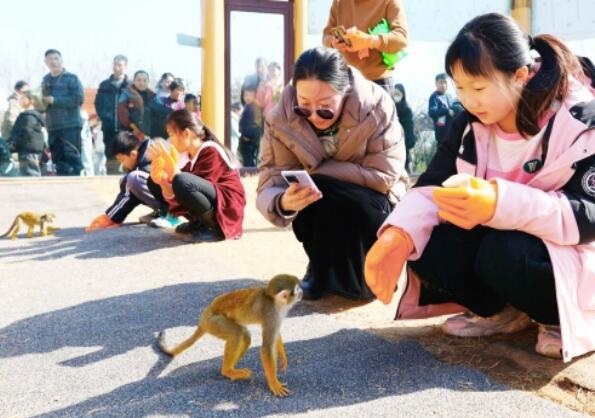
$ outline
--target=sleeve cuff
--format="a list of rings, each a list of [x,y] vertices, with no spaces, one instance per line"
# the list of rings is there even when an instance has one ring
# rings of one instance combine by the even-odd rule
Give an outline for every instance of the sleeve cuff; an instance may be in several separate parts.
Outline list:
[[[297,217],[298,212],[296,211],[285,211],[281,209],[280,205],[280,201],[283,194],[284,193],[279,193],[275,198],[274,202],[274,206],[276,214],[286,220],[292,220],[296,217]]]

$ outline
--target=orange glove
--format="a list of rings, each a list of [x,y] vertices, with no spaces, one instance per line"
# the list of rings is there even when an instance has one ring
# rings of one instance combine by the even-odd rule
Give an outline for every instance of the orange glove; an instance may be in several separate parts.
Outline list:
[[[160,185],[168,181],[168,174],[166,173],[164,168],[166,163],[164,158],[160,156],[154,159],[151,164],[150,173],[151,178],[156,184]]]
[[[438,216],[442,219],[464,229],[471,229],[476,226],[488,222],[494,215],[496,209],[497,197],[497,184],[489,182],[480,178],[469,176],[456,175],[451,177],[443,183],[444,188],[436,188],[431,195],[433,200],[439,208]]]
[[[354,27],[347,29],[345,36],[344,34],[345,39],[351,43],[351,47],[348,48],[348,51],[352,52],[356,52],[362,50],[368,49],[377,48],[378,45],[377,36],[368,34]]]
[[[414,249],[414,245],[408,233],[397,227],[392,226],[385,229],[368,253],[365,262],[365,280],[368,285],[377,298],[385,304],[390,304],[399,278],[407,259]]]
[[[170,182],[172,181],[174,176],[179,172],[177,167],[179,159],[177,150],[173,144],[170,144],[169,153],[163,142],[159,142],[160,156],[164,161],[163,169],[167,176],[167,180]]]
[[[121,224],[112,221],[106,214],[102,214],[93,219],[89,226],[85,228],[85,232],[89,233],[94,231],[98,229],[103,229],[117,227],[121,226]]]

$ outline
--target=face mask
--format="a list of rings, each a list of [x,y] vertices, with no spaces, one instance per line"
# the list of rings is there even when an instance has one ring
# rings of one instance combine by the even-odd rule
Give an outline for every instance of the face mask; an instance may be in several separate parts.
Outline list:
[[[399,93],[395,93],[393,96],[394,101],[397,103],[399,103],[402,99],[402,94]]]

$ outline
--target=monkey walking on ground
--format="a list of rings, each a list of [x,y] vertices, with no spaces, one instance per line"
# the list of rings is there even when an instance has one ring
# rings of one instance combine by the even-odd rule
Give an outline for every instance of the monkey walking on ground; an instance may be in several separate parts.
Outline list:
[[[270,391],[277,396],[286,396],[290,391],[277,379],[277,356],[279,356],[280,368],[284,373],[287,366],[287,359],[280,331],[281,324],[288,311],[302,298],[302,291],[297,277],[289,275],[276,275],[269,282],[267,286],[242,289],[222,294],[214,299],[201,315],[197,328],[193,335],[173,348],[167,348],[163,330],[157,338],[162,351],[173,357],[187,349],[206,333],[225,340],[225,345],[221,370],[222,375],[232,380],[249,379],[253,373],[248,368],[236,369],[235,367],[250,346],[251,340],[249,331],[244,325],[253,324],[262,324],[262,346],[260,355],[265,375]]]
[[[28,226],[27,238],[32,238],[35,225],[39,225],[40,229],[40,235],[45,236],[59,229],[47,225],[52,222],[56,216],[52,213],[48,213],[40,214],[32,212],[22,212],[16,216],[13,222],[6,233],[0,236],[2,238],[9,236],[14,240],[17,239],[17,235],[23,223]]]

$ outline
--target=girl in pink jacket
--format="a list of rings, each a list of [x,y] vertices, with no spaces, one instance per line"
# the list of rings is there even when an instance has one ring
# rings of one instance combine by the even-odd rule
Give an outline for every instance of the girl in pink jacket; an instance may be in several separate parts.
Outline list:
[[[449,318],[442,327],[446,334],[468,337],[517,332],[535,322],[539,327],[536,352],[551,357],[562,357],[566,361],[595,349],[595,101],[588,87],[578,81],[586,79],[578,60],[561,41],[549,34],[527,39],[509,16],[486,14],[475,18],[465,25],[447,51],[445,65],[457,88],[459,98],[466,110],[454,120],[453,125],[427,170],[391,214],[379,231],[379,238],[367,255],[365,273],[368,286],[385,303],[390,302],[398,278],[407,259],[406,287],[397,311],[397,318],[417,318],[448,313],[463,313]],[[539,55],[538,61],[533,58],[532,51]]]

